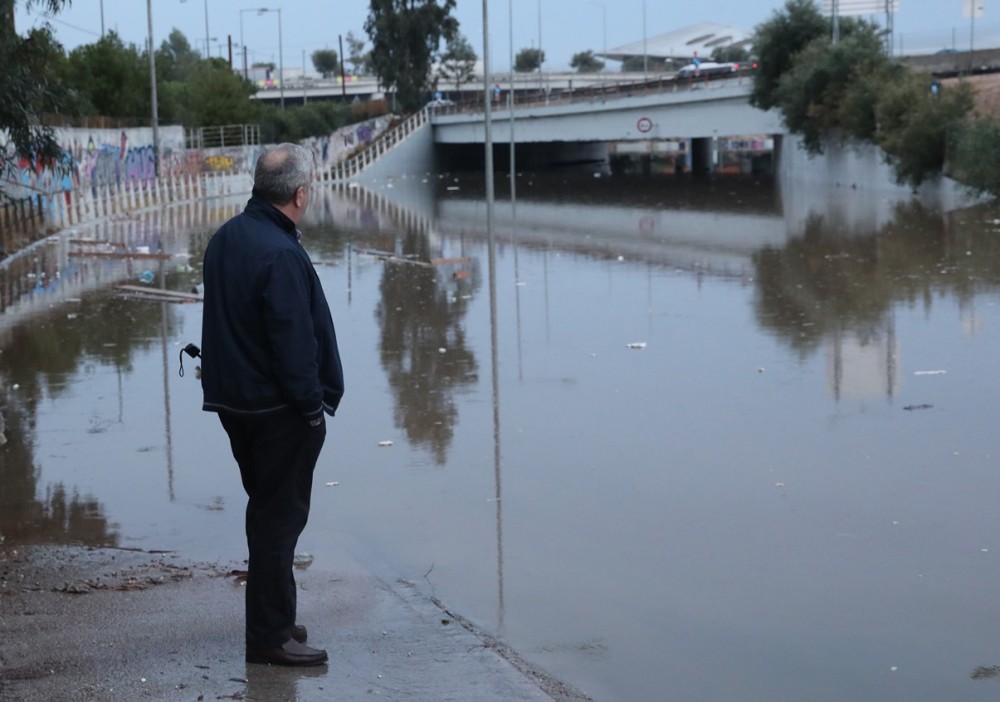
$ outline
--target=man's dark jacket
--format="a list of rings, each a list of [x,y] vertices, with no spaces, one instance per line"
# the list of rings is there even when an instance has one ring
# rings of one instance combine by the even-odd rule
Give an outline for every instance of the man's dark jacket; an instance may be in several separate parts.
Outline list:
[[[202,364],[203,410],[256,416],[292,408],[313,424],[319,421],[324,411],[334,415],[344,391],[342,367],[331,313],[314,267],[298,240],[298,233],[293,221],[267,202],[252,196],[243,213],[227,221],[211,238],[204,257],[204,303],[202,341]]]

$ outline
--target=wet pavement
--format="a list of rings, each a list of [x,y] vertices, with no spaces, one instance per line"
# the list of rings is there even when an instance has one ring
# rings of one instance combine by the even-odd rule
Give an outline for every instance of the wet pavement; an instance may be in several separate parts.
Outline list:
[[[74,549],[60,546],[0,551],[0,623],[4,632],[0,678],[0,700],[24,702],[62,700],[198,700],[217,699],[285,701],[384,699],[389,700],[581,700],[587,698],[533,668],[500,643],[424,596],[406,581],[383,582],[340,557],[338,572],[303,571],[297,574],[300,587],[299,622],[308,622],[310,645],[328,649],[330,664],[302,669],[244,663],[242,641],[242,583],[232,574],[240,565],[187,564],[172,554],[149,554],[111,549]]]

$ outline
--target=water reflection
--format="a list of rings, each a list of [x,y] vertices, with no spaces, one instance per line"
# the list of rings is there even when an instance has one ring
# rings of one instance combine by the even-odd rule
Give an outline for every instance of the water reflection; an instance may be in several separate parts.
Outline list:
[[[0,269],[0,376],[4,396],[0,401],[4,442],[0,451],[0,535],[10,542],[82,543],[99,547],[118,544],[118,528],[107,519],[99,498],[79,492],[62,481],[40,484],[40,459],[35,455],[37,418],[42,404],[56,404],[73,391],[72,379],[110,368],[118,379],[117,419],[92,418],[88,432],[104,433],[111,423],[122,424],[122,377],[132,372],[132,359],[157,344],[162,348],[164,372],[165,433],[168,463],[168,489],[172,492],[172,438],[167,367],[173,355],[167,352],[168,341],[177,333],[177,320],[169,304],[141,303],[116,297],[108,288],[115,283],[135,282],[140,273],[150,270],[157,285],[171,289],[189,289],[193,282],[188,246],[204,246],[204,237],[187,238],[192,227],[225,215],[226,208],[211,212],[203,207],[188,205],[117,220],[105,220],[46,240],[4,261]],[[153,251],[155,257],[131,258],[125,253]]]
[[[880,392],[891,398],[898,384],[899,351],[895,331],[895,307],[900,304],[922,306],[929,314],[937,297],[954,296],[961,308],[971,308],[975,294],[996,286],[1000,272],[1000,242],[995,236],[982,234],[981,227],[953,226],[960,218],[977,218],[976,209],[944,216],[917,203],[897,204],[892,220],[878,229],[859,234],[833,225],[826,218],[814,213],[805,221],[802,233],[782,246],[764,246],[753,255],[756,294],[753,304],[758,322],[804,358],[823,347],[830,349],[830,388],[837,399],[845,389],[845,356],[854,369],[853,395]]]
[[[386,261],[380,287],[381,297],[374,313],[381,330],[379,346],[380,359],[395,399],[397,427],[404,429],[411,444],[427,448],[438,466],[445,465],[457,418],[454,393],[477,382],[478,364],[467,342],[464,320],[469,299],[480,285],[476,267],[469,262],[459,265],[435,265],[428,230],[412,228],[394,233],[392,245],[393,259]]]

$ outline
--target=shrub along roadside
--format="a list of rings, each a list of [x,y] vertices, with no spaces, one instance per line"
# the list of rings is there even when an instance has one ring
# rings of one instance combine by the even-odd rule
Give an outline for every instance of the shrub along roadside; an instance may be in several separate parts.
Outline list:
[[[974,115],[972,87],[965,83],[947,87],[939,84],[931,75],[912,72],[885,56],[883,30],[872,22],[849,18],[841,19],[839,42],[832,41],[832,25],[811,0],[787,0],[784,9],[773,12],[771,19],[755,28],[754,47],[760,63],[751,94],[751,104],[764,109],[774,108],[781,112],[788,130],[801,136],[806,150],[821,154],[826,142],[852,140],[878,144],[899,183],[915,187],[945,171],[978,194],[1000,195],[1000,131],[995,119]]]

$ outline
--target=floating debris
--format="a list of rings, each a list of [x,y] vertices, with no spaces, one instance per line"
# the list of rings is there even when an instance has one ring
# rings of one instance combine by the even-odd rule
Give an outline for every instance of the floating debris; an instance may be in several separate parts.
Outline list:
[[[383,440],[378,442],[378,446],[381,447],[389,447],[393,445],[393,442],[390,440]]]
[[[312,554],[305,552],[299,552],[294,555],[293,562],[293,566],[300,568],[306,568],[313,562],[314,558]]]
[[[631,342],[626,344],[626,348],[633,349],[639,350],[647,348],[647,342]]]
[[[917,405],[908,405],[903,407],[904,410],[909,411],[930,409],[934,406],[930,404],[919,404]]]
[[[328,487],[334,487],[339,486],[340,483],[336,481],[331,481],[324,484]]]
[[[917,376],[942,375],[947,373],[947,370],[926,370],[924,371],[915,371],[913,375]]]

